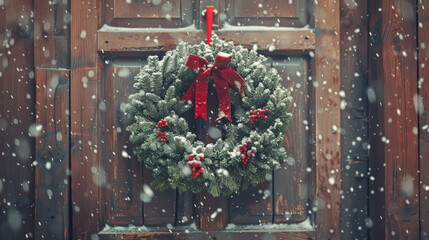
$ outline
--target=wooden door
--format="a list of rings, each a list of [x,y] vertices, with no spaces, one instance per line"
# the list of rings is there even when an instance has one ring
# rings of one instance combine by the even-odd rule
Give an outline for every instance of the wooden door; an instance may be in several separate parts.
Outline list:
[[[327,1],[320,1],[314,6],[311,0],[264,0],[257,3],[240,0],[191,1],[143,0],[88,0],[84,1],[71,1],[71,11],[73,18],[71,25],[71,111],[71,164],[72,174],[71,201],[73,214],[72,231],[74,238],[131,239],[138,238],[159,239],[182,238],[218,238],[242,239],[247,237],[276,239],[280,238],[311,239],[317,236],[324,240],[327,236],[337,239],[340,234],[339,220],[340,216],[340,137],[335,127],[340,127],[340,116],[338,108],[340,102],[339,63],[339,44],[328,44],[338,42],[340,36],[333,32],[339,29],[339,5]],[[157,191],[150,188],[151,173],[134,157],[125,129],[129,121],[124,111],[128,96],[133,93],[133,79],[148,55],[157,54],[161,56],[167,51],[175,48],[181,40],[194,44],[205,41],[204,18],[201,13],[207,4],[213,5],[218,12],[215,16],[214,32],[221,38],[259,51],[269,57],[268,64],[279,71],[283,78],[283,83],[292,93],[294,100],[290,107],[293,117],[285,136],[285,146],[289,154],[281,170],[274,172],[266,182],[229,197],[215,199],[209,196],[186,193],[179,195],[176,190]],[[215,218],[209,218],[214,211],[219,212]],[[318,13],[324,20],[317,21]],[[314,30],[317,25],[318,31],[317,36]]]

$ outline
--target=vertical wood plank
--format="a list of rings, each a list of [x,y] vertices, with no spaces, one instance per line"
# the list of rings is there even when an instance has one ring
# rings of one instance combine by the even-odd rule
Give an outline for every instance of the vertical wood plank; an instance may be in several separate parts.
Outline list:
[[[105,211],[107,223],[111,225],[143,225],[143,208],[140,194],[142,191],[142,164],[138,162],[133,153],[132,146],[129,141],[129,133],[125,130],[129,122],[128,116],[125,113],[125,106],[128,101],[128,96],[134,93],[133,82],[134,77],[139,70],[138,66],[124,66],[124,67],[108,65],[105,71],[105,91],[106,113],[104,114],[105,142],[103,146],[103,160],[102,164],[105,174],[105,181],[101,184],[105,189]]]
[[[194,209],[194,197],[192,193],[193,192],[188,191],[181,194],[179,195],[177,201],[177,208],[176,225],[188,225],[194,222],[194,215],[193,217]]]
[[[370,181],[369,188],[370,192],[369,199],[370,219],[373,219],[373,226],[369,232],[370,239],[385,239],[385,229],[384,231],[385,221],[384,217],[385,211],[385,195],[379,192],[385,188],[385,171],[383,165],[385,154],[383,142],[379,141],[380,136],[376,134],[384,130],[378,123],[383,121],[384,117],[384,113],[376,98],[383,99],[383,91],[374,92],[378,89],[382,89],[383,81],[376,81],[376,79],[384,79],[384,71],[370,72],[374,69],[383,69],[382,61],[377,60],[382,52],[381,43],[381,23],[382,13],[377,9],[381,9],[382,1],[374,1],[368,5],[370,19],[369,28],[370,35],[368,39],[369,43],[368,60],[369,70],[368,83],[369,87],[367,91],[369,106],[368,105],[370,146],[371,146],[370,153],[371,158],[370,163],[370,175],[374,177],[374,181]],[[375,132],[376,137],[372,136]],[[378,231],[372,229],[380,229]]]
[[[196,196],[195,201],[196,210],[195,213],[196,223],[198,228],[202,231],[220,231],[224,229],[227,223],[228,215],[227,201],[226,196],[214,197],[206,191],[204,190]],[[215,218],[212,218],[214,212],[219,212],[215,216]]]
[[[0,235],[11,239],[26,239],[26,237],[34,237],[34,171],[31,163],[35,161],[34,148],[34,135],[29,134],[30,126],[35,126],[35,115],[34,106],[35,102],[34,89],[35,88],[33,66],[33,39],[31,33],[33,26],[31,16],[33,9],[33,4],[31,0],[14,1],[6,0],[0,6],[0,125]]]
[[[419,62],[418,63],[418,89],[420,97],[418,102],[419,116],[419,129],[420,137],[419,141],[420,159],[420,219],[420,239],[425,239],[429,238],[429,160],[429,91],[429,15],[429,1],[418,0],[418,49]]]
[[[374,193],[371,197],[370,208],[375,210],[371,217],[375,222],[371,236],[375,239],[419,239],[419,225],[415,224],[419,221],[418,148],[418,116],[414,102],[417,98],[417,63],[416,40],[416,2],[409,0],[384,0],[382,1],[371,1],[370,28],[370,56],[369,69],[370,75],[369,82],[372,89],[370,95],[371,156],[374,156],[371,166],[371,175],[378,180],[371,186]]]
[[[103,213],[103,199],[100,188],[102,179],[100,177],[101,144],[105,144],[99,139],[102,134],[100,115],[103,110],[103,98],[101,90],[100,92],[102,75],[102,61],[97,57],[96,44],[96,32],[98,28],[99,17],[102,18],[97,0],[82,1],[71,1],[70,6],[72,18],[71,29],[71,82],[70,86],[71,96],[71,145],[72,195],[73,239],[89,239],[97,234],[102,227]]]
[[[195,196],[195,215],[197,228],[198,226],[201,231],[220,231],[224,229],[227,223],[229,213],[227,208],[228,204],[227,199],[225,196],[214,197],[205,190]],[[217,122],[215,120],[217,116],[219,105],[218,107],[217,93],[213,85],[208,87],[207,108],[207,121],[201,118],[196,119],[196,127],[197,137],[206,144],[216,142],[217,139],[212,138],[208,133],[209,129],[213,127],[221,128],[216,124],[222,124],[221,121]],[[218,212],[213,219],[212,217],[214,212]]]
[[[168,224],[174,225],[176,220],[176,195],[177,193],[175,189],[168,189],[163,191],[152,189],[154,194],[151,201],[143,204],[144,210],[144,224],[148,226],[164,226],[164,227]],[[150,184],[153,180],[152,173],[150,170],[143,166],[143,181],[145,185],[150,186]]]
[[[51,67],[68,68],[70,65],[70,30],[69,30],[71,18],[69,5],[69,1],[54,1],[36,0],[34,4],[34,51],[35,65],[37,67]]]
[[[273,185],[272,181],[268,181],[261,183],[254,187],[250,185],[249,188],[236,194],[235,194],[228,198],[229,208],[229,222],[236,224],[250,224],[271,223],[273,218]]]
[[[35,236],[39,239],[47,238],[66,239],[70,239],[69,210],[69,104],[69,71],[65,70],[57,70],[37,69],[35,74],[36,78],[36,113],[37,115],[36,124],[42,128],[41,132],[36,139],[36,154],[37,166],[35,170],[35,180],[36,188],[35,197],[36,215]]]
[[[317,211],[316,215],[317,235],[317,239],[341,239],[340,217],[341,207],[340,196],[341,184],[340,180],[341,162],[341,140],[339,132],[341,127],[340,110],[340,60],[340,8],[339,1],[320,0],[315,2],[315,15],[316,31],[318,31],[318,35],[316,39],[315,70],[315,110],[316,140],[316,203]]]
[[[341,87],[342,91],[340,104],[342,128],[341,133],[342,169],[341,173],[342,179],[342,190],[341,227],[344,239],[363,239],[367,237],[367,228],[365,223],[368,213],[368,156],[369,152],[368,143],[368,121],[367,117],[368,107],[368,103],[366,94],[367,82],[367,67],[368,31],[367,0],[360,0],[358,1],[340,1],[342,26],[340,35],[341,47],[341,65],[340,69],[342,82]]]
[[[305,220],[308,201],[309,185],[308,186],[309,176],[307,168],[310,161],[308,153],[309,137],[309,110],[307,99],[310,97],[308,89],[308,63],[305,58],[289,57],[287,59],[273,58],[273,67],[276,68],[283,79],[282,85],[291,91],[293,101],[288,108],[292,115],[289,126],[285,134],[284,145],[288,153],[288,157],[280,170],[274,172],[274,190],[275,198],[274,215],[275,213],[274,222],[285,223],[299,222]]]
[[[195,206],[194,208],[195,201],[194,203],[195,198],[193,193],[190,191],[188,191],[178,195],[177,199],[177,208],[176,213],[177,211],[176,220],[176,225],[188,225],[194,222],[195,222],[194,214]],[[194,117],[194,112],[193,110],[189,110],[181,115],[187,122],[191,132],[195,134],[196,132],[196,121]],[[177,193],[178,194],[178,190]]]

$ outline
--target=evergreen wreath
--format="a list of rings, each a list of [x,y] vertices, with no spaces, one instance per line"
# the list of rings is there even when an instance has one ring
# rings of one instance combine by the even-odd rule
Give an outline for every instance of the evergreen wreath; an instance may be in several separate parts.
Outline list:
[[[146,167],[152,171],[154,179],[151,185],[157,189],[163,190],[169,188],[178,189],[180,193],[188,190],[197,193],[205,189],[214,196],[229,195],[247,188],[249,184],[255,185],[272,178],[272,170],[279,169],[286,156],[286,152],[283,146],[285,130],[291,115],[287,110],[292,99],[288,90],[281,85],[282,79],[275,69],[269,68],[264,64],[267,59],[253,50],[250,51],[240,46],[236,46],[231,42],[225,42],[214,35],[211,47],[204,43],[193,45],[181,42],[175,50],[167,52],[161,61],[155,56],[149,56],[146,64],[135,77],[134,87],[138,92],[130,96],[126,111],[133,122],[126,128],[130,133],[130,140],[134,146],[134,152],[139,161],[143,161]],[[195,134],[190,132],[188,124],[182,114],[193,108],[193,101],[180,101],[198,76],[199,71],[185,66],[190,54],[202,57],[212,64],[219,53],[227,53],[231,55],[227,64],[245,80],[244,97],[234,88],[229,88],[230,102],[233,107],[232,120],[221,125],[226,134],[223,139],[219,138],[215,143],[207,144],[197,140]],[[212,75],[209,82],[213,81]]]

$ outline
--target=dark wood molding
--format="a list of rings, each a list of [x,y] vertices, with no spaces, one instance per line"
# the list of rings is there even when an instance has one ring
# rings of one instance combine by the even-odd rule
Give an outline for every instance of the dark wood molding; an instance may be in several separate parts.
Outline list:
[[[368,40],[368,24],[369,18],[367,14],[368,9],[366,0],[359,0],[355,1],[340,1],[341,17],[341,31],[340,35],[341,61],[340,69],[341,77],[341,105],[339,106],[341,110],[341,122],[342,126],[341,135],[341,175],[342,183],[341,228],[343,230],[342,239],[365,239],[367,235],[366,221],[368,221],[368,197],[369,193],[368,186],[369,178],[368,173],[369,161],[368,110],[367,90],[368,84],[368,64],[367,60]]]

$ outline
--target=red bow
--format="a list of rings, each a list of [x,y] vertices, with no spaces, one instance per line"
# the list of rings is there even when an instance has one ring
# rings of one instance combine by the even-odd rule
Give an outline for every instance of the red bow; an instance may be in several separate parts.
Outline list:
[[[228,83],[235,87],[241,96],[244,97],[243,87],[247,86],[244,79],[234,70],[226,65],[232,55],[221,52],[219,52],[213,64],[209,64],[207,60],[198,56],[190,54],[187,61],[186,66],[190,68],[199,70],[200,71],[195,82],[190,86],[185,95],[181,100],[184,101],[191,100],[195,100],[195,119],[199,116],[207,120],[207,94],[210,75],[212,73],[218,97],[220,111],[216,120],[217,121],[224,117],[231,121],[231,109],[229,91]]]

